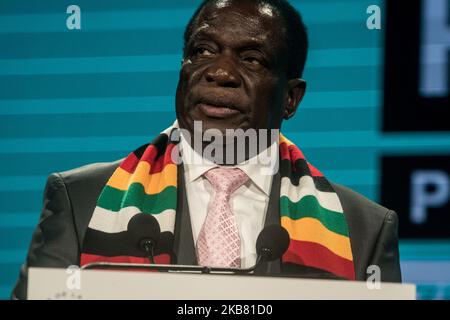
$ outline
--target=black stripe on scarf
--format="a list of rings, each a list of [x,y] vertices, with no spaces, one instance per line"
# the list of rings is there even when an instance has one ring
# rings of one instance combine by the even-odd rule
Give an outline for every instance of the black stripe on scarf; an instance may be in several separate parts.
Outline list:
[[[83,253],[105,256],[120,256],[124,255],[129,256],[146,257],[146,253],[138,249],[138,244],[133,244],[129,235],[126,231],[115,233],[107,233],[88,228],[85,236],[83,249]]]
[[[307,162],[303,159],[298,159],[295,163],[296,170],[291,172],[291,164],[290,160],[282,159],[280,165],[280,172],[281,178],[288,177],[291,183],[295,186],[299,186],[300,179],[305,176],[311,175]],[[319,191],[326,192],[335,192],[333,188],[329,182],[325,177],[312,176],[315,186]]]
[[[147,257],[146,253],[138,248],[138,243],[133,243],[126,231],[115,233],[107,233],[88,228],[85,236],[83,249],[83,253],[110,257],[119,256],[124,256]],[[174,249],[172,248],[157,248],[155,250],[155,256],[163,253],[167,253],[168,249]]]

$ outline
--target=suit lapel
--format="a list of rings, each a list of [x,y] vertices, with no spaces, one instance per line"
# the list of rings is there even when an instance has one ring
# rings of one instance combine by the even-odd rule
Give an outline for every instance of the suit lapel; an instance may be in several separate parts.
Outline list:
[[[176,218],[174,234],[174,252],[176,256],[176,264],[189,265],[197,265],[196,255],[189,210],[188,205],[185,185],[184,168],[182,164],[178,165],[177,181],[177,186],[178,190],[177,195],[177,203]]]
[[[269,200],[264,226],[275,225],[280,225],[279,200],[280,202],[280,183],[281,179],[278,171],[273,177],[272,185]],[[281,271],[281,261],[282,260],[278,259],[273,261],[261,264],[255,271],[256,274],[279,274]]]

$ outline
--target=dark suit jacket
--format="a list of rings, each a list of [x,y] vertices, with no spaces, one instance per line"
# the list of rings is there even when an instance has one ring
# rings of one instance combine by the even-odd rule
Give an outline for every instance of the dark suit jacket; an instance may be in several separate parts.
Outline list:
[[[83,239],[101,191],[109,178],[121,162],[117,161],[110,163],[102,163],[89,165],[65,172],[52,174],[48,179],[44,194],[44,202],[41,217],[33,235],[26,261],[21,268],[19,279],[13,293],[13,298],[24,299],[27,293],[27,267],[51,267],[64,268],[70,265],[78,265]],[[369,265],[379,265],[382,281],[401,282],[398,247],[397,226],[398,222],[396,213],[373,202],[346,187],[336,184],[332,184],[342,204],[348,224],[357,280],[365,280],[368,276],[366,272]],[[183,166],[180,164],[178,172],[179,185],[175,232],[174,250],[178,264],[197,264],[185,189]],[[275,261],[259,267],[258,273],[277,275],[292,273],[296,276],[314,278],[334,278],[328,273],[318,269],[294,266],[281,267],[280,261]],[[279,199],[280,175],[275,175],[264,225],[279,224]]]

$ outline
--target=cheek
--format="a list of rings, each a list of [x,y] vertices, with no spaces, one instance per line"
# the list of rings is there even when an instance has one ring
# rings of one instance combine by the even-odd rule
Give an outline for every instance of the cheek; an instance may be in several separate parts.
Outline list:
[[[176,94],[177,103],[177,107],[179,110],[181,106],[187,107],[186,103],[188,102],[190,92],[191,92],[192,73],[190,69],[191,68],[183,67],[180,72],[178,84]]]
[[[185,118],[188,112],[189,108],[190,95],[191,89],[191,84],[190,84],[192,76],[191,72],[191,68],[186,66],[182,66],[184,67],[180,70],[179,79],[176,92],[176,108],[177,116],[182,119]]]
[[[256,77],[248,78],[247,82],[256,96],[262,98],[272,100],[275,98],[280,87],[279,78],[272,74],[268,73],[267,74],[263,74]]]
[[[200,82],[203,72],[204,68],[200,68],[191,64],[186,66],[181,70],[180,79],[180,83],[186,98],[189,98],[190,94],[191,94],[194,87]]]
[[[254,101],[252,113],[252,117],[254,122],[261,126],[276,127],[283,114],[284,97],[281,84],[279,82],[278,78],[271,77],[265,79],[266,81],[261,82],[253,88]]]
[[[181,72],[181,79],[183,86],[182,84],[183,89],[188,90],[191,85],[192,80],[193,78],[194,70],[190,67],[184,67]]]

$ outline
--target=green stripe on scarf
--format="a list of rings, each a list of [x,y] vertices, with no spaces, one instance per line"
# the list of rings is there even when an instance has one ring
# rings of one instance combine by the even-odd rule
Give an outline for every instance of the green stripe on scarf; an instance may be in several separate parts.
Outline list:
[[[326,209],[319,205],[319,201],[312,195],[304,196],[299,202],[293,202],[287,197],[283,195],[280,199],[280,215],[291,218],[292,220],[296,220],[307,217],[315,218],[321,222],[325,227],[331,231],[344,236],[348,236],[348,228],[342,213],[337,212]]]
[[[139,183],[132,183],[127,191],[118,190],[109,186],[105,187],[98,201],[98,206],[104,209],[116,212],[120,211],[120,209],[132,206],[138,207],[143,212],[154,214],[160,213],[168,209],[176,209],[177,188],[172,186],[166,187],[164,190],[157,194],[151,195],[146,194],[143,186]]]

